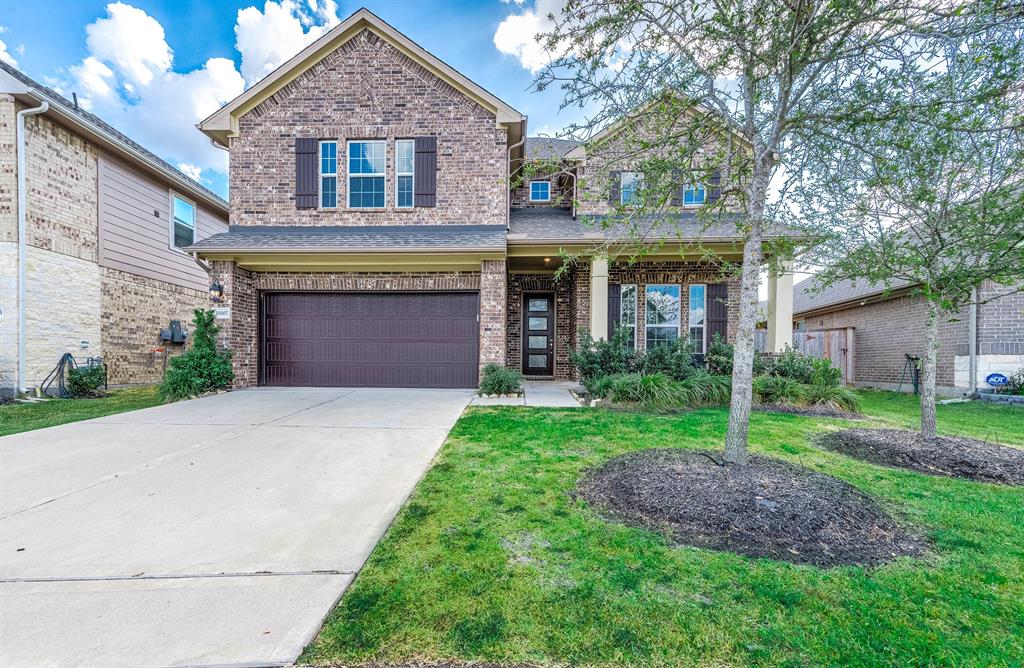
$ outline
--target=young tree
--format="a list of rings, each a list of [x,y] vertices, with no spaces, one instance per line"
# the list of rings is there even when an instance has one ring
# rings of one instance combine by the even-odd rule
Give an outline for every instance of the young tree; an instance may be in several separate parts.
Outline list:
[[[827,160],[810,160],[801,194],[802,206],[809,221],[818,227],[823,241],[814,252],[823,269],[818,275],[818,287],[861,278],[886,290],[909,285],[927,301],[921,392],[921,437],[929,439],[936,437],[936,377],[940,321],[957,317],[965,307],[1024,289],[1024,71],[1021,25],[1007,22],[966,38],[945,40],[928,61],[928,69],[902,80],[898,89],[886,89],[885,95],[897,94],[911,103],[881,123],[836,128],[841,135],[856,136],[856,141],[838,142]],[[947,104],[959,98],[961,90],[971,90],[978,101],[971,104]],[[990,280],[998,286],[979,301],[977,289]],[[866,100],[876,96],[879,91],[865,91]]]
[[[729,210],[740,212],[735,222],[743,243],[732,396],[725,448],[726,462],[746,463],[758,290],[766,238],[780,236],[789,188],[799,170],[793,159],[804,159],[822,137],[833,137],[837,120],[867,122],[889,112],[864,105],[861,89],[884,90],[887,81],[923,66],[915,57],[936,34],[994,20],[978,2],[962,5],[937,0],[909,3],[899,0],[828,2],[817,0],[740,0],[732,2],[699,2],[695,0],[568,0],[542,40],[555,59],[538,77],[536,87],[561,86],[564,107],[581,107],[593,113],[587,121],[568,127],[568,134],[584,140],[623,118],[633,141],[606,145],[618,160],[634,157],[642,163],[645,196],[618,211],[616,229],[636,242],[669,235],[652,230],[651,219],[671,225],[672,217],[659,215],[671,207],[670,179],[709,183],[717,171],[721,176],[721,198],[705,212],[705,223]],[[970,91],[959,91],[957,101],[970,99]],[[718,138],[715,149],[707,149],[707,138]],[[776,197],[771,197],[773,180],[779,182]]]

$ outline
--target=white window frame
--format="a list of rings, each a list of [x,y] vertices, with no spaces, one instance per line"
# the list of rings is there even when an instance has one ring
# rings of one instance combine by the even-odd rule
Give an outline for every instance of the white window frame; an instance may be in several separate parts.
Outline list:
[[[624,329],[632,329],[632,338],[633,348],[636,349],[638,345],[637,336],[638,302],[638,284],[622,284],[619,289],[620,291],[620,327]],[[633,315],[632,324],[624,320],[624,312],[622,306],[625,302],[624,294],[627,288],[632,288],[632,303],[633,307],[632,311]]]
[[[345,200],[347,209],[356,210],[381,210],[387,208],[387,140],[363,139],[352,139],[347,141],[346,146],[346,184],[347,188]],[[353,175],[349,169],[351,158],[351,146],[356,143],[367,144],[375,144],[382,145],[384,149],[384,160],[383,171],[371,173],[362,173]],[[384,199],[383,203],[381,207],[373,207],[351,206],[352,186],[352,178],[366,178],[368,177],[382,177],[384,180],[384,187],[383,191]]]
[[[707,198],[707,190],[703,183],[689,183],[684,185],[683,190],[682,205],[685,207],[699,207],[705,205]],[[694,199],[696,199],[697,194],[700,193],[702,197],[699,202],[693,202],[687,203],[686,201],[687,193],[694,193]]]
[[[652,288],[671,287],[677,287],[679,295],[677,302],[677,323],[675,326],[677,336],[677,340],[681,336],[682,320],[681,316],[682,284],[662,284],[652,283],[644,285],[645,295],[645,351],[647,348],[647,332],[652,329],[670,329],[673,325],[653,325],[647,322],[647,306],[648,302],[647,293],[648,289]]]
[[[691,323],[691,319],[693,314],[692,303],[692,289],[700,286],[703,290],[703,324],[700,325],[701,333],[701,348],[698,350],[694,350],[695,354],[705,354],[707,350],[707,284],[694,283],[686,285],[688,289],[687,328],[687,338],[690,339],[690,330],[694,327]]]
[[[619,184],[620,204],[625,206],[631,204],[633,201],[627,202],[625,198],[626,189],[625,184],[626,175],[633,176],[632,193],[634,199],[637,195],[637,191],[639,190],[641,173],[637,172],[627,171],[622,171],[619,175]]]
[[[176,245],[175,240],[175,223],[174,202],[176,198],[190,205],[193,211],[192,232],[192,245],[198,241],[197,234],[198,208],[195,201],[173,190],[169,190],[169,219],[168,223],[169,241],[169,247],[173,250],[184,254],[188,254],[182,248]]]
[[[529,183],[529,202],[551,202],[551,184],[550,180],[531,180]],[[547,197],[542,199],[533,197],[533,184],[547,184]]]
[[[318,208],[325,210],[334,210],[338,208],[338,201],[341,194],[338,187],[339,182],[338,173],[338,159],[337,140],[323,140],[318,142],[317,155],[318,183]],[[323,206],[323,182],[325,177],[333,177],[335,180],[335,205],[332,207]],[[323,164],[322,147],[331,144],[335,145],[335,171],[332,173],[322,171]]]
[[[415,208],[415,139],[395,139],[395,169],[396,173],[395,186],[395,209],[411,209]],[[400,165],[398,154],[398,148],[399,144],[407,144],[411,147],[412,161],[412,171],[406,172],[399,171]],[[400,205],[399,192],[399,185],[401,178],[407,176],[412,179],[412,202],[407,206]]]

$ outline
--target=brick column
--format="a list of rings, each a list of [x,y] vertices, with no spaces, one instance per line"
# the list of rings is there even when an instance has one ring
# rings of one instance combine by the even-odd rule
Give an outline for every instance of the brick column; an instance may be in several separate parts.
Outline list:
[[[574,294],[576,320],[575,325],[576,332],[575,345],[579,344],[580,336],[583,331],[591,332],[591,317],[590,278],[591,268],[588,262],[579,259],[574,275],[574,284],[573,288]]]
[[[594,340],[605,340],[608,327],[608,296],[609,266],[608,259],[604,257],[594,257],[591,262],[589,291],[590,327],[591,335]]]
[[[506,294],[507,286],[505,260],[482,260],[481,265],[480,296],[480,370],[488,363],[506,364],[506,327],[507,309]]]
[[[777,276],[770,271],[768,276],[767,351],[774,353],[784,352],[785,348],[792,345],[793,335],[793,282],[792,263],[787,261],[783,274]]]
[[[221,328],[219,343],[232,352],[232,364],[235,377],[232,387],[239,388],[254,386],[258,383],[257,298],[254,278],[251,272],[240,268],[232,261],[213,261],[210,275],[224,287],[224,296],[221,303],[215,306],[229,309],[230,315],[228,319],[216,321]]]

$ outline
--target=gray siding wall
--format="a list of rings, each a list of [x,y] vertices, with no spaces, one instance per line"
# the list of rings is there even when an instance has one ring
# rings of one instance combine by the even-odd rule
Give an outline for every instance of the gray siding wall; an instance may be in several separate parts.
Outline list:
[[[189,255],[171,247],[170,238],[170,192],[169,188],[108,155],[101,155],[99,162],[99,264],[103,266],[181,286],[205,291],[208,287],[208,276]],[[227,221],[214,212],[197,205],[196,240],[227,230]]]

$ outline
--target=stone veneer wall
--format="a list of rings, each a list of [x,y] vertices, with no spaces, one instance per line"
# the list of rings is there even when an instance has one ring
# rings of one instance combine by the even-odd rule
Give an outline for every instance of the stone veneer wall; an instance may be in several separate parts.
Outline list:
[[[555,306],[555,341],[554,378],[559,379],[572,379],[574,375],[569,356],[569,347],[577,345],[577,324],[575,318],[575,276],[573,271],[556,281],[553,274],[523,273],[510,272],[508,278],[508,329],[506,367],[523,371],[522,361],[523,305],[525,293],[536,292],[549,292],[554,294]]]
[[[609,284],[634,284],[638,285],[637,296],[637,345],[642,351],[645,347],[645,285],[650,284],[677,284],[681,286],[681,321],[683,330],[681,336],[685,334],[689,313],[689,292],[686,287],[691,284],[708,284],[726,283],[728,292],[727,315],[727,341],[733,341],[738,327],[739,315],[739,277],[724,278],[716,268],[703,263],[695,262],[672,261],[666,262],[644,261],[632,264],[616,263],[609,268]]]
[[[507,130],[495,127],[495,115],[370,31],[365,29],[239,119],[239,136],[230,140],[230,196],[232,225],[390,225],[433,224],[506,224]],[[299,137],[338,140],[338,209],[331,210],[295,208],[295,139]],[[394,139],[436,135],[437,139],[436,207],[395,209]],[[386,142],[386,204],[383,209],[357,210],[344,208],[347,191],[346,139],[382,139]]]
[[[258,382],[258,361],[259,325],[258,299],[260,291],[435,291],[480,290],[480,366],[493,362],[504,363],[506,327],[505,260],[484,260],[480,271],[430,272],[249,272],[228,261],[213,262],[212,274],[224,287],[223,306],[230,308],[231,318],[222,322],[221,343],[232,351],[236,387],[255,386]]]
[[[195,308],[210,308],[208,292],[175,285],[110,268],[102,267],[101,272],[101,329],[105,362],[108,369],[108,382],[112,384],[132,384],[155,383],[161,381],[166,359],[184,351],[188,345],[160,342],[160,331],[169,327],[171,320],[180,320],[185,328],[190,331]],[[161,354],[154,351],[160,348],[164,349]]]

